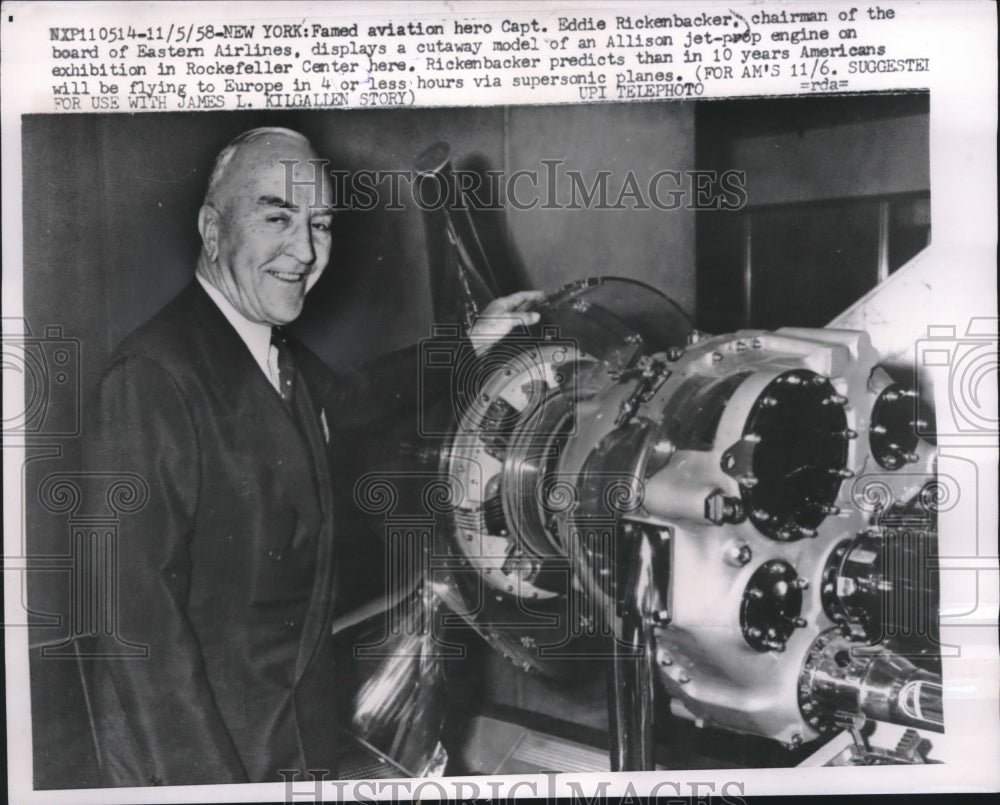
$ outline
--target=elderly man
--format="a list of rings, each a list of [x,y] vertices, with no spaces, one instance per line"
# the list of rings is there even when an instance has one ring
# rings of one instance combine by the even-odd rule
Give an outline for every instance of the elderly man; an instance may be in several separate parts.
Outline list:
[[[219,154],[198,219],[202,243],[194,281],[176,298],[117,348],[90,407],[86,447],[88,470],[137,473],[150,488],[147,505],[122,519],[118,552],[118,634],[148,648],[148,658],[96,660],[88,670],[88,691],[103,776],[109,786],[277,781],[283,770],[328,770],[336,776],[336,687],[329,625],[339,564],[335,550],[337,522],[331,472],[337,469],[337,430],[405,409],[408,402],[365,374],[338,377],[281,328],[300,315],[306,295],[321,276],[331,254],[332,191],[325,176],[316,182],[316,155],[305,137],[285,129],[257,129],[239,136]],[[497,300],[473,329],[477,348],[505,334],[518,321],[538,315],[513,313],[539,296],[529,292]],[[394,355],[396,377],[416,377],[416,350]]]

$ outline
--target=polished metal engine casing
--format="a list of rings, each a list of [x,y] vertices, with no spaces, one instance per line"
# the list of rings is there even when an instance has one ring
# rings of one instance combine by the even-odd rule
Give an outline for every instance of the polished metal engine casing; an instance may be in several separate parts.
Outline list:
[[[834,625],[821,602],[823,572],[836,548],[865,529],[879,506],[912,497],[931,476],[934,448],[923,442],[902,470],[891,472],[878,465],[871,455],[868,436],[873,403],[892,381],[876,367],[878,357],[863,332],[787,329],[774,332],[743,332],[701,340],[668,364],[670,374],[652,397],[637,410],[634,418],[651,422],[648,449],[640,450],[635,466],[602,465],[606,473],[633,473],[641,501],[625,518],[657,529],[669,552],[670,580],[661,580],[666,613],[654,628],[656,674],[674,700],[673,711],[699,721],[797,744],[818,734],[799,711],[797,692],[799,669],[815,637]],[[844,411],[846,452],[841,481],[829,511],[812,533],[781,541],[762,533],[751,518],[716,524],[705,519],[705,501],[716,493],[739,501],[754,479],[753,441],[747,438],[747,415],[772,383],[798,369],[829,380]],[[777,650],[757,651],[744,637],[740,616],[749,581],[763,564],[779,560],[788,564],[804,586],[798,618],[804,620]],[[726,403],[708,450],[676,450],[659,438],[663,414],[673,396],[693,377],[723,378],[745,373]],[[587,405],[594,407],[559,468],[566,474],[583,468],[616,428],[614,417],[630,389],[618,384]],[[651,473],[641,457],[657,453],[670,455],[665,464]],[[810,444],[802,444],[802,461],[809,461]],[[574,526],[572,518],[563,519],[568,533]]]
[[[651,637],[646,657],[676,716],[797,745],[820,734],[800,705],[800,671],[815,638],[838,624],[823,603],[847,546],[891,502],[911,499],[933,475],[935,451],[929,443],[899,445],[890,427],[870,421],[877,401],[909,394],[878,367],[878,357],[865,332],[798,328],[678,338],[679,325],[657,345],[627,318],[584,298],[585,283],[543,305],[542,336],[496,361],[483,378],[481,403],[465,409],[441,466],[455,486],[451,551],[479,573],[486,593],[514,610],[557,600],[570,602],[558,612],[570,634],[604,635],[625,645],[635,641],[623,625],[623,610],[636,607]],[[538,642],[525,638],[512,642],[515,662],[543,671]],[[788,429],[797,437],[769,454],[768,443],[786,438]],[[498,421],[499,400],[507,421]]]

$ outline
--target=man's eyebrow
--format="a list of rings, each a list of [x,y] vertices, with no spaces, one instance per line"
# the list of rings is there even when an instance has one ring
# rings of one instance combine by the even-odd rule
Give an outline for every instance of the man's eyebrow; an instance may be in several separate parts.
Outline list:
[[[258,206],[271,206],[284,209],[297,210],[299,206],[279,196],[271,195],[263,195],[258,198],[257,202]]]
[[[265,194],[259,197],[257,201],[258,206],[266,206],[273,207],[295,211],[299,211],[299,206],[292,202],[279,196]],[[336,207],[332,204],[314,207],[310,205],[309,209],[310,215],[333,215],[336,211]]]

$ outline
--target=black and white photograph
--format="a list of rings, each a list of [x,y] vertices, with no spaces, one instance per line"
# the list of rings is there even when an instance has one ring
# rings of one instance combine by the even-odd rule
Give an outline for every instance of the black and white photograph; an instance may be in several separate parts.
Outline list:
[[[995,712],[978,725],[970,714],[995,705],[995,495],[981,464],[996,448],[996,296],[975,271],[941,249],[941,201],[933,89],[915,84],[898,91],[399,108],[267,108],[37,112],[18,114],[20,221],[3,220],[21,239],[16,285],[4,253],[4,297],[18,293],[17,317],[4,312],[4,496],[20,495],[18,534],[5,519],[8,742],[19,735],[24,790],[91,801],[146,801],[160,786],[197,801],[239,801],[255,787],[285,802],[499,797],[485,781],[505,780],[507,796],[543,795],[558,775],[579,800],[623,792],[742,803],[755,784],[838,766],[844,791],[911,791],[904,774],[968,762],[968,746],[996,741]],[[8,375],[18,376],[20,400],[9,400]]]

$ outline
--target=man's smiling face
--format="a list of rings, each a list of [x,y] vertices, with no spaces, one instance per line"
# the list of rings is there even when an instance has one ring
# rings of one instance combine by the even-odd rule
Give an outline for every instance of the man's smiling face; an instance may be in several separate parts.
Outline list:
[[[246,144],[235,154],[215,195],[202,211],[202,235],[210,254],[215,251],[214,265],[206,267],[212,281],[240,313],[249,320],[269,324],[288,324],[300,315],[306,295],[320,277],[329,260],[331,248],[332,191],[323,166],[305,141],[275,133]]]

